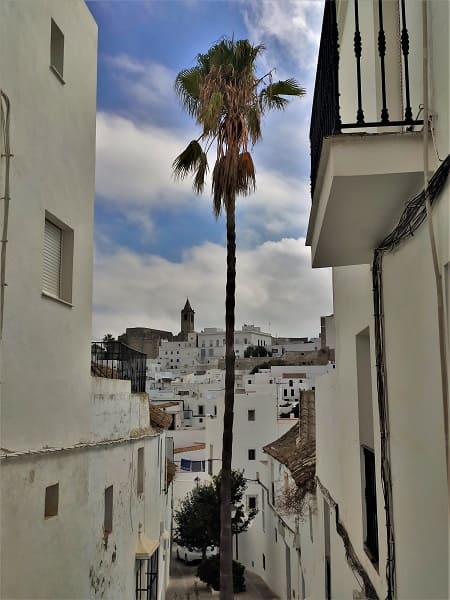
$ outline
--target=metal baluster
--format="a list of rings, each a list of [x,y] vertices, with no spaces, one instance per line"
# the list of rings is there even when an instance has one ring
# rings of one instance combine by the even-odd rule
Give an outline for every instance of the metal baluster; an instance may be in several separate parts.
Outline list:
[[[333,133],[341,133],[341,127],[342,123],[340,115],[339,96],[339,36],[336,13],[336,4],[335,0],[331,0],[331,12],[332,26],[331,30],[332,36],[332,54],[334,59],[333,62],[333,74],[332,72],[333,83],[334,99],[336,112],[335,116],[334,129]]]
[[[412,111],[410,103],[409,71],[408,59],[409,51],[409,35],[408,30],[406,26],[406,17],[405,0],[401,0],[402,23],[401,38],[401,46],[404,59],[405,83],[406,102],[405,113],[405,122],[410,125],[413,121],[412,116]]]
[[[358,0],[354,0],[355,23],[354,46],[354,51],[356,59],[357,79],[358,106],[357,113],[357,123],[363,125],[364,123],[364,113],[362,107],[361,73],[361,63],[360,65],[362,50],[362,43],[361,36],[359,28],[359,19]]]
[[[389,124],[389,115],[388,110],[386,104],[386,92],[385,69],[386,40],[386,38],[383,26],[383,13],[382,0],[378,0],[379,14],[379,22],[378,45],[378,49],[380,57],[381,71],[382,99],[383,104],[381,114],[381,124]]]

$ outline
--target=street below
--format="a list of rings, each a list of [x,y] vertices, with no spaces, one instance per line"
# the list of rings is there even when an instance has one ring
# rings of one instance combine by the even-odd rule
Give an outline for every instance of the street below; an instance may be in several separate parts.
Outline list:
[[[214,595],[205,584],[196,577],[197,564],[187,565],[184,562],[177,559],[175,546],[171,556],[170,577],[170,581],[166,595],[166,600],[200,600],[206,598],[210,598]],[[252,572],[245,570],[246,587],[246,591],[235,595],[240,600],[260,599],[269,600],[279,600],[279,597],[275,595],[259,576]]]

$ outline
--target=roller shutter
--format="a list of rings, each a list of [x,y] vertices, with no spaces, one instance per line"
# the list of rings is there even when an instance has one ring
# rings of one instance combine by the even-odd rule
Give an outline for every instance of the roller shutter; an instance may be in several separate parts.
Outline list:
[[[61,289],[61,268],[62,246],[62,230],[51,222],[46,219],[45,224],[43,259],[43,290],[57,297],[60,297]]]

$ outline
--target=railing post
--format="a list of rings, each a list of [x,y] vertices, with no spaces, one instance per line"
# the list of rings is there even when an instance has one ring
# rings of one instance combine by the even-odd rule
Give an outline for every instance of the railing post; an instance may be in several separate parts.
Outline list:
[[[333,133],[341,133],[341,126],[342,124],[340,115],[339,86],[339,34],[337,22],[336,7],[336,0],[329,0],[331,4],[331,17],[332,21],[331,32],[332,37],[331,44],[332,42],[333,70],[333,86],[335,109],[336,112],[334,118],[334,129]]]
[[[410,103],[409,71],[408,57],[409,53],[409,35],[406,23],[406,15],[405,0],[401,0],[402,25],[401,36],[401,47],[404,59],[405,87],[406,102],[405,113],[405,122],[410,125],[413,121],[412,116],[412,111]]]
[[[361,63],[362,45],[361,34],[359,28],[359,11],[358,0],[354,0],[355,25],[354,44],[354,51],[356,59],[357,81],[358,107],[357,112],[356,123],[363,125],[364,123],[364,113],[362,107],[361,73]]]
[[[386,38],[383,21],[383,0],[378,0],[379,23],[378,44],[378,49],[380,58],[381,72],[382,100],[381,124],[389,124],[389,115],[386,103],[386,88],[385,65],[386,43]]]

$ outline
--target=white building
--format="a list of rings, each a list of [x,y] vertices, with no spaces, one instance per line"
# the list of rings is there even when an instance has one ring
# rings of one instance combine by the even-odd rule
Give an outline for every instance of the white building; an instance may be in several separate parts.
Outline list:
[[[199,365],[199,350],[197,346],[197,333],[190,331],[187,335],[187,340],[166,341],[162,341],[159,348],[159,353],[158,362],[161,366],[161,369],[167,371],[174,371],[178,374],[193,371],[197,369]]]
[[[315,522],[314,484],[315,480],[314,407],[314,391],[302,392],[301,403],[301,418],[280,437],[269,442],[263,449],[263,457],[258,466],[257,481],[252,484],[254,490],[259,492],[254,499],[258,513],[252,525],[246,533],[239,537],[239,559],[263,578],[279,598],[306,598],[306,582],[314,578],[313,549]],[[298,496],[299,487],[304,490],[304,494]]]
[[[428,161],[437,264],[444,285],[444,307],[448,316],[450,307],[450,189],[448,184],[450,139],[449,52],[450,6],[448,2],[328,2],[326,1],[311,126],[312,177],[312,203],[307,242],[311,247],[313,267],[332,267],[336,346],[336,370],[318,379],[316,386],[317,448],[317,528],[313,558],[316,577],[306,582],[306,597],[369,597],[414,599],[449,598],[449,523],[448,442],[448,391],[442,388],[442,372],[448,364],[449,322],[443,332],[444,356],[441,362],[436,285],[424,200],[424,156]],[[423,126],[424,107],[429,109],[430,134],[427,141]],[[423,76],[423,44],[428,55]],[[359,61],[359,39],[362,43],[362,57]]]
[[[158,362],[163,370],[174,371],[176,375],[189,373],[198,370],[204,371],[217,368],[220,359],[225,358],[225,331],[219,328],[209,327],[198,333],[192,331],[186,334],[187,340],[162,341],[160,345]],[[244,357],[245,350],[251,346],[262,346],[270,353],[272,338],[270,334],[261,331],[260,327],[244,324],[241,329],[234,332],[235,355],[239,358]]]
[[[253,325],[244,324],[241,329],[234,332],[234,341],[235,353],[237,357],[244,357],[245,350],[250,346],[263,346],[267,351],[271,351],[272,336],[268,333],[262,332],[260,327]],[[211,357],[218,358],[225,358],[225,330],[216,328],[205,328],[202,332],[198,334],[198,345],[200,349],[200,360],[207,360]]]
[[[3,319],[0,348],[1,358],[1,598],[141,598],[147,593],[136,589],[136,575],[150,563],[153,597],[163,600],[168,574],[168,549],[170,525],[170,489],[166,481],[166,452],[163,414],[150,412],[147,394],[137,393],[134,384],[117,378],[119,363],[94,365],[96,374],[108,374],[115,379],[91,377],[91,331],[97,40],[97,26],[82,0],[48,0],[36,2],[5,1],[0,4],[0,79],[2,118],[0,174],[2,226],[9,225],[1,238],[7,242],[1,312]],[[10,197],[8,215],[4,197]],[[145,576],[139,589],[146,588]]]

